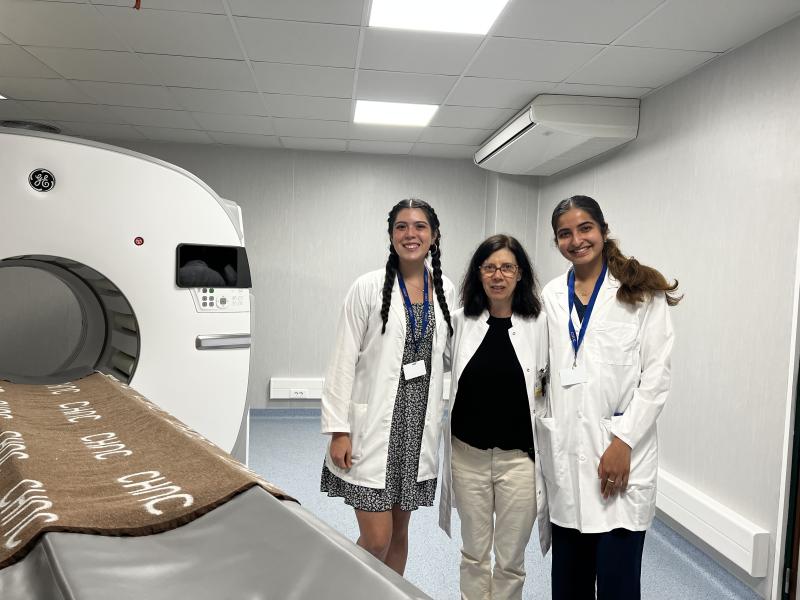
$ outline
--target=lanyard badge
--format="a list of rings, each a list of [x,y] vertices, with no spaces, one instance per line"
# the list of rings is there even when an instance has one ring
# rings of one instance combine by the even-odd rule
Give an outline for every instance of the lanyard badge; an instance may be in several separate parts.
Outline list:
[[[568,302],[569,316],[568,323],[569,333],[575,355],[574,365],[577,361],[577,356],[579,348],[583,341],[596,300],[606,275],[607,269],[607,265],[604,261],[602,270],[595,284],[593,292],[587,305],[581,323],[581,327],[580,331],[577,335],[571,317],[574,306],[575,280],[574,268],[568,272]]]
[[[576,332],[572,319],[572,314],[574,307],[574,300],[575,278],[574,269],[570,270],[567,276],[568,294],[568,326],[570,338],[574,352],[574,357],[572,369],[561,369],[561,384],[567,386],[588,381],[584,366],[578,367],[577,362],[578,351],[584,339],[595,303],[607,271],[607,265],[604,261],[602,270],[595,284],[594,290],[586,307],[581,324],[579,333]]]
[[[429,320],[429,307],[430,309],[429,299],[428,274],[426,269],[424,275],[422,325],[420,337],[416,337],[416,322],[412,305],[403,277],[399,272],[397,273],[398,281],[408,315],[415,355],[418,355],[420,342],[424,339]]]

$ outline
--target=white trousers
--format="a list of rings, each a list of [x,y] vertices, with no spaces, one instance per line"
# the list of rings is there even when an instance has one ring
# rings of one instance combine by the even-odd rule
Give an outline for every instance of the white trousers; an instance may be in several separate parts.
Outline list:
[[[525,578],[524,555],[537,514],[534,464],[528,454],[519,450],[477,449],[452,437],[452,486],[461,523],[462,552],[460,571],[461,600],[518,600],[522,598],[522,591]],[[492,571],[491,552],[493,548],[495,563]]]

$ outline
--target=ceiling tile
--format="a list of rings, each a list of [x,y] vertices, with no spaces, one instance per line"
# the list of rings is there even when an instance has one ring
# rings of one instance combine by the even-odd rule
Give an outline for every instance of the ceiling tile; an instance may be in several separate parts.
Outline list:
[[[265,148],[271,148],[280,147],[280,143],[278,137],[273,135],[260,135],[244,133],[224,132],[213,131],[209,132],[209,136],[216,142],[228,145]]]
[[[299,2],[295,0],[271,0],[267,3],[263,0],[229,0],[233,15],[297,21],[352,25],[360,25],[364,6],[364,0],[304,0]]]
[[[472,159],[479,146],[473,146],[455,145],[445,144],[417,143],[409,154],[417,156],[422,156],[446,158],[457,158]]]
[[[665,0],[605,0],[601,3],[594,0],[560,0],[556,2],[549,0],[513,0],[503,12],[492,30],[492,35],[523,38],[607,44],[611,42],[636,23]]]
[[[217,14],[225,14],[225,10],[221,0],[145,0],[142,4],[141,11],[158,10],[164,10],[194,12]],[[125,7],[130,10],[133,6],[131,0],[92,0],[92,4],[96,5],[119,6]],[[75,1],[73,0],[57,0],[60,1]]]
[[[196,13],[165,11],[134,11],[127,8],[101,7],[100,10],[120,33],[130,46],[138,52],[216,58],[244,59],[232,27],[227,16]]]
[[[750,0],[706,0],[699,2],[692,0],[671,0],[618,40],[617,45],[723,52],[741,45],[782,23],[800,11],[800,4],[795,0],[774,0],[767,2],[754,2]]]
[[[83,123],[77,122],[57,121],[56,123],[62,130],[62,134],[67,135],[102,140],[146,140],[145,136],[138,131],[133,127],[129,125],[94,123]]]
[[[513,109],[504,109],[481,107],[459,106],[441,106],[431,121],[432,126],[491,129],[495,130],[511,118],[517,111]]]
[[[462,73],[482,41],[483,36],[412,31],[366,28],[363,47],[359,64],[360,68],[377,70],[435,74],[458,75]]]
[[[561,83],[555,89],[552,93],[559,94],[626,98],[640,98],[652,90],[652,88],[646,87],[632,87],[589,84]]]
[[[73,81],[73,84],[98,103],[103,104],[120,106],[143,107],[169,109],[177,109],[181,108],[170,95],[167,89],[161,86],[85,81]]]
[[[31,100],[84,103],[93,103],[92,99],[65,80],[59,79],[20,78],[0,77],[0,94],[9,98],[24,100]]]
[[[192,113],[196,121],[206,130],[234,133],[246,133],[266,135],[274,135],[275,133],[271,117],[244,115],[232,115],[213,113]]]
[[[562,81],[603,49],[601,45],[502,38],[495,37],[488,40],[467,72],[468,76],[483,76],[497,78],[538,81]]]
[[[352,140],[348,142],[348,151],[353,152],[379,154],[408,154],[412,147],[412,143],[381,141],[366,141]]]
[[[10,44],[11,42],[11,41],[4,37],[5,36],[0,35],[0,44]]]
[[[143,133],[148,139],[158,141],[184,143],[198,143],[209,144],[214,142],[206,132],[186,129],[177,129],[162,127],[138,126],[135,128]]]
[[[158,127],[181,128],[188,129],[199,129],[198,124],[194,121],[189,113],[185,111],[115,106],[113,111],[122,117],[123,121],[135,125]]]
[[[350,121],[353,103],[350,99],[307,96],[270,94],[264,94],[270,115],[281,117],[317,119],[340,121]]]
[[[717,56],[713,53],[676,50],[624,47],[609,47],[604,53],[569,78],[569,83],[582,83],[655,88],[675,80],[707,61]]]
[[[36,53],[33,48],[28,48],[28,52],[19,47],[11,45],[0,45],[0,76],[17,77],[32,77],[55,78],[60,75],[49,68],[39,60],[37,60],[38,56],[32,56],[29,52]],[[59,50],[53,49],[52,52],[59,52]]]
[[[538,82],[468,77],[463,77],[447,100],[449,104],[468,106],[481,106],[499,108],[507,108],[519,110],[533,99],[538,94],[551,92],[556,84],[548,82]]]
[[[169,87],[170,92],[185,109],[198,112],[253,115],[267,115],[266,109],[260,95],[255,92],[239,92],[233,91],[200,89],[177,87]]]
[[[286,137],[281,137],[281,141],[284,147],[293,149],[327,151],[342,151],[346,150],[347,140],[331,139],[300,138]]]
[[[127,50],[96,9],[87,4],[76,4],[29,1],[0,2],[0,27],[4,34],[19,45],[26,45],[112,50]],[[46,26],[51,23],[58,26]]]
[[[334,25],[237,17],[235,22],[249,58],[255,60],[297,64],[343,67],[354,67],[358,46],[359,28],[350,26]]]
[[[452,76],[413,74],[384,71],[359,70],[358,75],[356,95],[358,99],[412,103],[435,104],[441,104],[458,78]]]
[[[472,146],[482,144],[493,132],[493,130],[440,127],[427,127],[419,140],[423,142]]]
[[[133,53],[125,52],[35,47],[27,47],[29,51],[60,74],[69,79],[150,84],[159,84],[158,79],[145,63]],[[0,47],[1,54],[4,47]]]
[[[338,138],[343,139],[347,137],[348,129],[348,123],[339,121],[308,120],[284,118],[274,118],[274,127],[280,136],[322,138]]]
[[[47,119],[62,121],[113,123],[124,123],[125,121],[109,107],[92,104],[85,104],[58,102],[20,101],[23,105],[29,108],[35,114]]]
[[[30,108],[12,100],[0,100],[0,120],[24,120],[37,119],[38,117]]]
[[[244,61],[176,56],[142,54],[141,57],[146,67],[151,70],[159,82],[169,86],[174,86],[241,91],[256,91],[251,73]]]
[[[353,85],[354,69],[306,66],[264,62],[254,62],[253,66],[260,89],[265,92],[314,96],[322,96],[344,98],[351,98]]]
[[[424,127],[414,127],[383,125],[359,123],[350,123],[349,128],[349,139],[381,141],[392,141],[415,142],[419,137]]]

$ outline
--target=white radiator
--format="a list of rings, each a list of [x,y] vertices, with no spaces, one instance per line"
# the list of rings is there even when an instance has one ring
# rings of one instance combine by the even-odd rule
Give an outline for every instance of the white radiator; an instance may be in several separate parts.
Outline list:
[[[752,576],[757,577],[765,577],[767,573],[770,533],[764,529],[751,522],[705,494],[660,468],[658,482],[657,507],[667,515]]]

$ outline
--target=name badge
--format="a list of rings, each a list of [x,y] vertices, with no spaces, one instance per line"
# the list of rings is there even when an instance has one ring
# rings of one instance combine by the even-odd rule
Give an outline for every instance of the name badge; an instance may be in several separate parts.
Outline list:
[[[424,360],[420,360],[414,362],[403,365],[403,371],[406,381],[410,380],[426,375],[426,368]]]
[[[588,375],[584,366],[582,365],[560,369],[560,374],[561,386],[566,387],[580,383],[584,383],[588,381]]]

